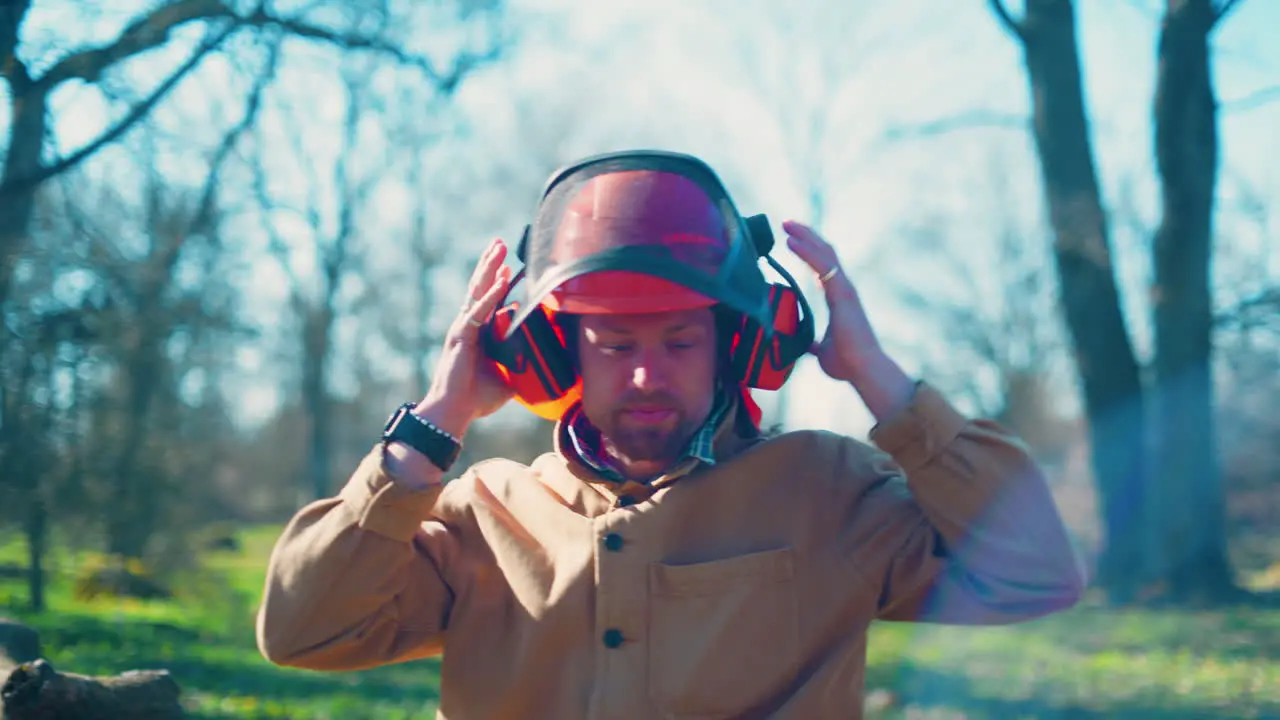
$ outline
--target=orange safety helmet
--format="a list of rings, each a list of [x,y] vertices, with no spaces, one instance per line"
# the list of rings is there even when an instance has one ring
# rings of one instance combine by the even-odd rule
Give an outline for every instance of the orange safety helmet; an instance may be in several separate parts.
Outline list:
[[[684,247],[704,252],[704,264],[723,259],[724,218],[710,204],[694,182],[686,177],[656,170],[637,169],[597,175],[584,182],[565,206],[551,244],[550,262],[561,263],[614,246],[657,244],[669,249]],[[549,311],[579,314],[664,312],[711,306],[719,301],[676,282],[654,274],[617,269],[598,271],[571,277],[552,289],[542,303]],[[692,252],[672,252],[686,261]]]
[[[525,265],[511,285],[525,279],[525,299],[500,307],[485,337],[487,351],[521,403],[543,418],[558,419],[580,396],[580,384],[555,314],[646,313],[722,305],[738,318],[728,342],[731,366],[743,386],[777,390],[813,341],[813,325],[808,306],[793,279],[768,254],[774,240],[765,216],[741,217],[711,169],[692,156],[655,151],[636,151],[594,156],[560,170],[547,183],[533,223],[526,228],[516,254]],[[762,256],[788,280],[787,286],[766,282],[757,262]]]

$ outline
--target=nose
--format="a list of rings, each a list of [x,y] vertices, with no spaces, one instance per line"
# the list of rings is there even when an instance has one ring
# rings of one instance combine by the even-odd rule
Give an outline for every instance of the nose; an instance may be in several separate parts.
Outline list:
[[[637,354],[636,361],[632,369],[631,378],[631,384],[637,390],[644,392],[650,392],[664,388],[666,384],[666,371],[662,354],[663,353],[650,349]]]

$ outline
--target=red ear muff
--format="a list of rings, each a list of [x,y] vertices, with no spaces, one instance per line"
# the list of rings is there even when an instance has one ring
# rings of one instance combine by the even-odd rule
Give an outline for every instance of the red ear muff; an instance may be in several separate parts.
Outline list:
[[[515,303],[499,307],[493,319],[481,332],[485,352],[495,363],[500,376],[513,391],[518,402],[545,419],[556,420],[580,397],[580,384],[561,334],[544,309],[539,307],[530,314],[510,338],[505,337],[518,307]],[[510,285],[514,286],[520,277],[519,273]]]
[[[774,283],[770,285],[769,296],[772,326],[768,328],[745,316],[741,318],[739,328],[730,342],[730,365],[737,381],[749,387],[766,390],[778,390],[789,378],[797,361],[807,352],[814,339],[813,321],[806,301],[792,277],[769,256],[766,260],[788,281],[786,285]]]

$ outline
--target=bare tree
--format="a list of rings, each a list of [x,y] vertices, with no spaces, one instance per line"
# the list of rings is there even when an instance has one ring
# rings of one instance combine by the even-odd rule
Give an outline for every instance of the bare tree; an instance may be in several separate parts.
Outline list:
[[[1226,549],[1225,504],[1214,415],[1212,368],[1214,311],[1210,276],[1219,157],[1217,101],[1213,83],[1209,36],[1239,0],[1168,0],[1160,31],[1157,78],[1153,106],[1156,166],[1160,182],[1162,215],[1153,242],[1154,289],[1152,294],[1156,347],[1153,377],[1160,485],[1162,545],[1167,555],[1169,589],[1178,601],[1231,599],[1237,591]]]
[[[1251,337],[1264,332],[1280,340],[1280,276],[1269,256],[1280,239],[1271,216],[1271,207],[1262,192],[1236,173],[1232,174],[1227,168],[1224,172],[1224,179],[1230,178],[1235,189],[1235,203],[1225,209],[1220,201],[1217,210],[1220,216],[1230,213],[1237,222],[1232,229],[1218,231],[1224,241],[1229,238],[1232,242],[1223,242],[1214,254],[1215,275],[1221,278],[1216,305],[1220,306],[1214,320],[1216,332]]]
[[[1274,490],[1280,474],[1280,418],[1274,410],[1280,403],[1280,277],[1272,257],[1276,244],[1270,209],[1260,192],[1224,167],[1224,181],[1233,180],[1235,201],[1217,206],[1218,218],[1235,220],[1217,232],[1219,245],[1214,252],[1218,312],[1214,328],[1215,411],[1214,424],[1220,448],[1222,483],[1226,497],[1227,533],[1237,571],[1260,570],[1275,563],[1274,548],[1268,544],[1277,509]]]
[[[1099,198],[1081,86],[1073,4],[1068,0],[1027,0],[1024,17],[1016,20],[1000,0],[989,0],[995,15],[1021,44],[1033,98],[1033,128],[1054,233],[1064,311],[1075,348],[1089,416],[1094,468],[1102,495],[1108,540],[1098,579],[1118,600],[1132,596],[1136,584],[1160,581],[1175,601],[1218,601],[1239,596],[1226,551],[1225,504],[1214,419],[1212,367],[1214,316],[1210,274],[1218,165],[1217,103],[1211,77],[1210,34],[1239,0],[1167,0],[1162,22],[1153,108],[1156,163],[1161,192],[1161,218],[1152,242],[1155,354],[1146,390],[1120,312],[1104,215]],[[1145,539],[1126,532],[1126,528],[1144,527]],[[1153,410],[1149,437],[1144,418],[1148,406]]]
[[[1058,460],[1066,450],[1065,413],[1051,406],[1052,391],[1063,380],[1062,366],[1069,360],[1065,336],[1056,307],[1055,280],[1048,258],[1049,250],[1034,228],[1026,228],[1011,214],[1015,204],[1012,180],[997,161],[992,163],[990,186],[981,195],[989,201],[972,208],[976,216],[960,215],[965,211],[929,212],[928,200],[922,200],[915,219],[898,236],[902,241],[876,248],[868,262],[876,271],[873,278],[930,327],[927,334],[936,340],[938,357],[924,360],[925,373],[947,389],[949,395],[970,400],[976,412],[999,419],[1014,428],[1044,460]],[[996,219],[986,223],[980,217]]]
[[[357,221],[379,176],[355,173],[349,168],[362,150],[357,145],[361,120],[370,116],[367,70],[362,74],[344,65],[341,87],[346,98],[339,145],[328,183],[313,181],[307,193],[307,207],[291,208],[277,199],[268,186],[268,172],[262,158],[273,143],[259,134],[254,179],[257,196],[262,208],[263,230],[269,241],[269,249],[289,280],[289,308],[299,325],[301,366],[299,394],[309,428],[306,473],[310,486],[306,488],[307,499],[318,499],[329,495],[332,446],[332,392],[330,387],[334,353],[334,326],[344,309],[337,305],[341,290],[359,268],[361,232]],[[280,217],[287,214],[303,219],[311,239],[303,247],[291,242],[282,231]],[[292,159],[299,164],[299,176],[317,178],[321,172],[299,141],[300,133],[292,134]],[[301,252],[315,255],[315,271],[307,274],[297,256]],[[321,184],[331,185],[333,193],[332,218],[322,197]],[[299,122],[299,115],[290,112],[286,123],[293,125]]]
[[[14,265],[23,249],[38,187],[46,180],[73,167],[120,138],[164,100],[181,81],[197,69],[206,57],[240,32],[268,30],[352,50],[374,51],[420,69],[432,84],[444,87],[453,85],[471,67],[492,57],[497,45],[475,52],[458,53],[454,67],[442,72],[427,58],[407,50],[405,44],[384,36],[363,34],[359,22],[367,13],[354,13],[357,21],[350,27],[334,27],[301,15],[275,14],[264,0],[246,12],[223,0],[171,0],[155,6],[131,22],[117,37],[104,45],[72,50],[61,49],[48,69],[38,75],[20,56],[20,34],[32,0],[17,0],[0,5],[0,73],[9,88],[11,122],[0,180],[0,303],[6,298]],[[95,83],[128,60],[171,43],[174,31],[192,25],[204,26],[206,33],[187,58],[97,137],[68,155],[51,160],[46,158],[51,96],[70,81]],[[315,8],[316,14],[334,18],[333,8]],[[386,15],[390,5],[381,2],[381,11]],[[337,17],[354,15],[339,11]]]
[[[336,346],[335,332],[340,319],[360,317],[380,309],[385,313],[371,323],[382,328],[382,341],[410,355],[425,349],[434,336],[427,320],[434,297],[434,272],[450,248],[432,244],[427,221],[429,209],[422,164],[423,152],[444,134],[430,127],[432,113],[439,115],[457,84],[389,96],[378,89],[375,64],[343,60],[339,91],[343,101],[343,116],[330,162],[306,144],[305,117],[314,110],[296,105],[306,99],[280,91],[277,100],[286,136],[259,135],[253,185],[269,250],[288,280],[288,304],[300,335],[300,383],[298,395],[308,429],[305,498],[326,497],[331,490],[338,438],[335,422],[334,372],[343,361],[360,373],[365,357],[358,351],[343,353]],[[371,203],[376,190],[397,186],[410,195],[408,226],[399,218],[379,219]],[[413,271],[395,283],[414,299],[405,304],[401,293],[390,299],[370,289],[384,280],[377,260],[412,264]],[[424,357],[414,357],[416,382],[425,383]],[[276,173],[269,167],[283,149],[289,160]],[[392,96],[409,102],[392,105]],[[311,178],[300,187],[296,177]],[[288,192],[302,197],[286,200]]]
[[[761,2],[735,3],[735,13],[747,22],[736,22],[728,53],[732,60],[732,88],[750,97],[757,110],[747,128],[767,132],[771,140],[766,147],[780,154],[788,188],[800,202],[795,211],[798,217],[823,231],[833,218],[833,212],[851,199],[834,197],[836,190],[866,178],[879,154],[888,147],[892,127],[874,127],[859,110],[860,93],[903,53],[901,20],[914,24],[910,34],[923,39],[928,30],[922,21],[929,15],[904,19],[902,3],[892,8],[884,4],[858,1],[811,6]],[[787,426],[795,383],[789,383],[774,393],[768,408],[771,422],[779,427]],[[808,298],[821,297],[821,290],[814,275],[801,266],[790,268]],[[736,157],[727,164],[737,173],[748,174],[754,169]],[[819,323],[827,311],[823,302],[810,303]]]
[[[0,356],[0,467],[5,469],[0,485],[0,523],[12,523],[21,528],[27,544],[28,603],[33,611],[42,611],[45,605],[45,581],[44,560],[52,527],[60,509],[66,507],[61,480],[74,471],[66,463],[72,426],[69,413],[77,407],[79,348],[94,338],[95,309],[90,301],[77,306],[40,308],[38,304],[24,312],[6,313],[5,338]],[[27,281],[17,284],[17,294],[25,298],[33,287],[44,287],[64,270],[65,257],[52,252],[37,265],[28,266]],[[60,379],[72,378],[69,397],[58,397],[54,391]]]
[[[77,517],[106,526],[111,549],[137,557],[159,519],[158,507],[146,504],[162,498],[138,461],[147,438],[155,435],[151,416],[157,397],[164,394],[165,345],[175,331],[196,326],[191,298],[173,294],[175,269],[197,244],[215,248],[217,206],[215,198],[221,169],[246,126],[252,124],[262,84],[258,84],[240,121],[226,133],[214,154],[206,181],[199,192],[187,193],[185,207],[173,207],[170,192],[153,172],[147,190],[148,202],[141,219],[127,217],[136,209],[116,197],[99,194],[103,201],[84,205],[95,189],[83,182],[64,182],[60,199],[49,184],[35,198],[44,204],[22,266],[42,269],[14,301],[0,304],[8,328],[16,329],[15,363],[2,366],[6,400],[20,403],[6,408],[0,421],[0,452],[12,466],[25,468],[17,476],[21,491],[14,507],[27,508],[23,525],[28,539],[31,602],[38,607],[43,599],[42,562],[48,528],[56,521]],[[110,457],[112,465],[95,468],[110,489],[96,508],[66,507],[62,498],[87,494],[89,469],[83,446],[118,431],[91,462]],[[119,382],[100,387],[96,381],[86,383],[90,368],[108,356]],[[85,421],[111,392],[122,392],[105,422],[95,425]],[[87,278],[93,278],[87,293],[69,304],[58,290],[70,279],[75,287]],[[130,237],[154,240],[141,260],[120,246]],[[30,316],[23,308],[46,308]],[[56,388],[69,385],[71,391],[61,394]],[[138,219],[136,233],[127,226]],[[109,233],[103,223],[117,223]],[[36,377],[29,370],[44,368]],[[203,253],[216,259],[217,251]]]
[[[397,223],[392,231],[405,240],[395,244],[397,251],[382,254],[387,266],[376,269],[382,282],[402,291],[380,297],[371,310],[375,315],[367,325],[379,328],[381,339],[395,351],[404,354],[411,363],[409,396],[421,393],[429,386],[430,358],[439,337],[438,327],[432,321],[439,290],[439,276],[458,249],[458,207],[441,201],[439,177],[432,172],[431,160],[445,138],[459,131],[452,105],[433,104],[415,89],[403,88],[395,100],[399,106],[425,108],[421,112],[386,114],[382,119],[387,128],[387,138],[396,150],[388,158],[387,175],[393,182],[403,174],[401,191],[407,199],[407,227],[401,232]],[[377,360],[361,359],[361,369]]]
[[[1134,597],[1139,588],[1156,579],[1159,570],[1150,562],[1146,456],[1147,443],[1146,404],[1140,369],[1120,305],[1107,216],[1102,204],[1084,97],[1072,0],[1026,0],[1024,16],[1017,20],[1000,0],[988,0],[992,10],[1023,51],[1033,110],[1031,125],[1052,232],[1061,307],[1076,360],[1088,420],[1091,461],[1101,501],[1106,547],[1099,561],[1096,583],[1119,601]]]

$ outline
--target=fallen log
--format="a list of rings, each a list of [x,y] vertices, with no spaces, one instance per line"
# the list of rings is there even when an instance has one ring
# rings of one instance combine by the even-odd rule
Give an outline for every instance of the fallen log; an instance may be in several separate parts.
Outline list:
[[[40,657],[39,639],[35,630],[20,624],[0,619],[0,675],[5,677],[0,689],[0,717],[4,720],[113,720],[120,718],[143,720],[167,720],[184,718],[179,686],[167,670],[132,670],[113,676],[89,676],[58,671],[46,660]]]
[[[0,618],[0,676],[5,675],[17,665],[26,662],[34,661],[42,655],[38,632],[30,627],[6,618]]]

